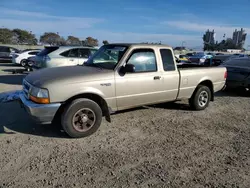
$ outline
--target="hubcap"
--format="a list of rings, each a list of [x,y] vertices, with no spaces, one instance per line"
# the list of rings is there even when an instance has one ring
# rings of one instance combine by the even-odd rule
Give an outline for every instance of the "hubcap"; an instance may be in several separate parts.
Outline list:
[[[208,95],[207,91],[202,91],[199,96],[198,98],[198,102],[200,107],[204,107],[207,103],[208,101]]]
[[[96,118],[95,114],[91,109],[87,108],[83,108],[79,110],[74,114],[72,121],[72,124],[75,130],[79,132],[85,132],[89,130],[95,124]]]

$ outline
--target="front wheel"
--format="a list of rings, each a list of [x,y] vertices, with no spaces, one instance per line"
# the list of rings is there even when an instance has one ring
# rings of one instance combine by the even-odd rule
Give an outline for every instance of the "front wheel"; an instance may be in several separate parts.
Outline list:
[[[99,105],[95,102],[91,100],[87,99],[77,99],[73,101],[68,105],[67,105],[61,117],[61,120],[62,126],[65,132],[71,137],[76,138],[85,137],[90,135],[97,131],[97,130],[100,126],[102,119],[102,111]]]
[[[195,91],[195,92],[192,97],[189,101],[190,107],[195,110],[202,110],[206,108],[208,106],[211,99],[211,91],[208,87],[203,85],[199,85]]]

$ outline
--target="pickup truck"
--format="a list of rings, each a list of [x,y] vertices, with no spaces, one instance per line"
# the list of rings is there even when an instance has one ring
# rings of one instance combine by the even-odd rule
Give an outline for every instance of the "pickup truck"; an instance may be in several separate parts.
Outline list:
[[[185,99],[189,99],[190,107],[195,110],[204,110],[209,104],[209,102],[214,100],[214,93],[220,90],[224,87],[227,75],[227,71],[225,67],[194,67],[178,68],[175,61],[173,51],[171,47],[164,45],[140,44],[109,44],[103,46],[82,65],[63,67],[47,68],[36,71],[26,76],[23,81],[23,89],[20,95],[21,104],[34,119],[41,123],[60,123],[67,134],[71,137],[77,138],[87,136],[93,134],[99,127],[102,121],[102,116],[111,123],[111,114],[120,110],[129,109],[141,106]]]

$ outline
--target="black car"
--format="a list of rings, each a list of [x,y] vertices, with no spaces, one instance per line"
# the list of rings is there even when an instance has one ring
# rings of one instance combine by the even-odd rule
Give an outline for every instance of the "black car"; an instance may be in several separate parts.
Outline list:
[[[186,56],[191,57],[195,55],[197,53],[193,52],[190,52],[192,53],[187,53]]]
[[[21,51],[17,49],[12,47],[6,46],[0,46],[0,61],[11,61],[12,57],[12,54],[14,53],[18,53]]]
[[[214,54],[216,55],[224,55],[224,53],[219,53],[221,52]]]
[[[249,90],[250,86],[250,58],[235,58],[227,61],[220,65],[221,66],[223,66],[227,68],[227,74],[226,87],[230,89],[240,89]]]

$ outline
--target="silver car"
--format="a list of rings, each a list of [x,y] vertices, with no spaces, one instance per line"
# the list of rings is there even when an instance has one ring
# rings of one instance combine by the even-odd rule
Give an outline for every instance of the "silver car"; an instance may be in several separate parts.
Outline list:
[[[69,66],[82,64],[86,61],[87,61],[89,57],[95,53],[98,49],[97,49],[93,47],[73,46],[48,46],[50,47],[45,47],[41,52],[37,54],[33,67],[38,69],[43,68],[57,67],[64,66]]]

